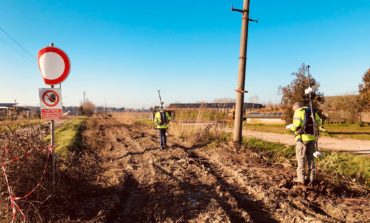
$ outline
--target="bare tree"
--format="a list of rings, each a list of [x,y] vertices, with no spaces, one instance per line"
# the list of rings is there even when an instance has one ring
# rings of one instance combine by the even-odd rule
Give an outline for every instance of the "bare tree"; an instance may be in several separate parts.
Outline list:
[[[82,104],[80,108],[82,116],[83,115],[92,116],[94,114],[95,110],[95,105],[91,102],[87,100],[84,104]]]

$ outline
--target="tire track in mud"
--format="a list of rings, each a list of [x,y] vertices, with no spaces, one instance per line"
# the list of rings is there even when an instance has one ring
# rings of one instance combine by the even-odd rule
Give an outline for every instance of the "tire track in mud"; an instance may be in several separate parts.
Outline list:
[[[323,220],[326,222],[334,222],[327,218],[313,214],[311,218],[307,217],[308,213],[304,213],[304,218],[302,215],[301,210],[294,210],[289,202],[283,202],[282,198],[274,190],[274,194],[270,193],[269,189],[262,185],[258,184],[256,180],[251,181],[240,171],[234,169],[220,164],[219,162],[211,161],[203,157],[198,156],[196,153],[191,153],[191,157],[199,161],[199,164],[203,166],[213,174],[217,176],[222,185],[233,185],[231,190],[244,206],[245,209],[254,214],[254,220],[258,222],[272,222],[272,219],[267,219],[265,215],[271,215],[269,212],[276,213],[274,217],[280,221],[285,221],[294,219],[298,221],[303,221],[319,219]],[[253,202],[258,203],[257,207],[249,204],[252,202],[247,202],[243,199],[243,194],[249,194],[253,198]],[[283,213],[278,214],[276,208],[283,207],[284,211]],[[298,219],[297,215],[303,217]],[[284,219],[280,218],[284,215]],[[265,209],[262,212],[261,209]]]
[[[224,173],[217,169],[207,161],[200,161],[201,165],[205,166],[208,171],[217,178],[218,182],[221,186],[223,191],[225,191],[229,193],[235,198],[238,205],[241,208],[249,214],[254,222],[278,222],[269,212],[263,203],[254,199],[248,193],[244,193],[232,183],[230,183],[224,178],[230,178],[231,176]],[[196,158],[194,159],[199,159],[199,157],[191,153],[191,157]]]
[[[220,206],[227,211],[226,218],[230,217],[233,222],[242,222],[247,220],[234,211],[235,207],[231,206],[220,197],[213,192],[217,186],[211,186],[201,181],[193,182],[199,175],[199,171],[204,173],[202,168],[196,168],[191,162],[186,153],[181,150],[172,149],[158,152],[154,150],[148,150],[140,145],[144,152],[129,153],[131,155],[136,155],[137,159],[133,159],[129,158],[128,162],[141,163],[149,162],[149,165],[142,166],[150,172],[148,173],[131,173],[125,184],[125,189],[123,194],[125,198],[113,213],[117,213],[110,217],[107,222],[119,222],[123,221],[142,222],[162,222],[171,219],[170,221],[189,221],[202,211],[196,206],[206,206],[208,201],[204,202],[204,197],[215,198],[215,202]],[[175,210],[171,210],[171,206],[183,209],[179,212]],[[140,208],[146,211],[132,212]],[[170,153],[174,151],[181,154],[174,155]],[[147,181],[143,179],[142,175],[146,176]],[[132,204],[132,200],[136,200],[136,204]],[[157,148],[158,142],[154,142]],[[152,193],[147,192],[152,189]],[[149,203],[149,205],[144,204]]]
[[[104,127],[100,128],[106,132],[100,134],[105,137],[106,146],[100,154],[107,160],[116,162],[115,164],[104,163],[105,169],[110,173],[115,172],[113,166],[117,166],[118,161],[122,166],[122,181],[116,196],[119,200],[108,210],[105,210],[104,222],[156,222],[173,221],[196,222],[206,219],[217,222],[251,222],[256,221],[256,216],[249,214],[246,208],[248,201],[252,208],[256,204],[251,204],[247,197],[235,194],[234,190],[230,190],[231,185],[221,184],[219,179],[195,163],[193,158],[180,146],[175,144],[169,149],[159,151],[157,139],[150,134],[142,133],[142,129],[138,130],[123,125],[115,127],[106,122]],[[261,212],[258,217],[273,222],[277,221],[270,218],[268,212]],[[111,153],[119,148],[122,155],[116,157],[117,153]],[[242,205],[239,196],[244,200]]]
[[[190,146],[184,146],[176,139],[170,136],[170,148],[163,150],[159,149],[158,137],[155,130],[145,126],[123,124],[113,118],[103,118],[98,116],[93,118],[88,129],[90,133],[85,135],[87,144],[97,153],[103,170],[93,183],[107,189],[99,198],[103,203],[102,208],[89,222],[226,222],[331,222],[352,221],[356,218],[366,222],[366,218],[358,216],[361,211],[347,205],[341,206],[335,203],[344,201],[336,198],[322,198],[308,189],[294,186],[291,182],[292,168],[286,169],[282,166],[271,165],[259,155],[249,151],[238,153],[231,151],[228,145],[221,145],[211,148],[201,143]],[[354,215],[349,217],[341,212],[343,208],[354,211]]]
[[[358,210],[358,207],[345,206],[348,210],[352,210],[352,215],[347,216],[342,213],[343,206],[331,205],[327,206],[328,203],[337,203],[348,204],[351,199],[343,199],[336,197],[323,196],[316,188],[293,185],[290,181],[291,177],[286,170],[281,171],[275,166],[265,165],[262,159],[257,163],[248,164],[248,160],[242,163],[244,167],[240,168],[240,161],[240,157],[248,157],[253,159],[248,152],[241,153],[237,159],[235,156],[235,151],[231,152],[230,149],[224,148],[224,150],[228,152],[214,151],[212,157],[204,151],[191,152],[191,156],[197,160],[210,171],[222,176],[226,173],[227,177],[222,177],[221,180],[224,179],[231,184],[235,184],[235,187],[250,195],[258,202],[262,202],[274,216],[281,222],[293,221],[294,222],[305,222],[309,221],[322,222],[368,222],[370,219],[364,215],[362,210]],[[364,210],[370,211],[369,201],[358,197],[357,202],[365,201]],[[236,158],[239,162],[235,162]]]

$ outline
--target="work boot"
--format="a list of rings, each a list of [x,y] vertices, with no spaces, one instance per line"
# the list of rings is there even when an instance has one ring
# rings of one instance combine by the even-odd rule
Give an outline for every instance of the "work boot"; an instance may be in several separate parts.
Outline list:
[[[309,178],[307,177],[309,176],[305,176],[304,179],[305,186],[306,184],[307,186],[310,182]]]
[[[309,180],[308,185],[311,186],[315,186],[313,185],[317,182],[314,180]]]
[[[305,181],[303,180],[297,179],[299,178],[294,177],[293,180],[293,182],[300,184],[305,185]]]

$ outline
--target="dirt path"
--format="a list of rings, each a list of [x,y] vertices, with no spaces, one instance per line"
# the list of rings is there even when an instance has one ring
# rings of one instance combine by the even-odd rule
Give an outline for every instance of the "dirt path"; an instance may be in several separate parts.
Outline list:
[[[320,137],[319,142],[319,147],[325,150],[336,151],[356,153],[365,153],[370,154],[370,141],[365,140],[345,139],[340,139],[328,137]],[[252,137],[268,141],[280,143],[288,145],[293,145],[295,144],[294,140],[294,136],[292,135],[273,133],[254,131],[247,130],[243,135],[248,137]]]
[[[90,157],[89,163],[96,168],[95,178],[90,180],[77,204],[78,208],[68,221],[90,222],[253,222],[369,222],[370,202],[367,194],[361,196],[351,191],[333,187],[324,182],[313,187],[303,187],[292,184],[294,169],[290,166],[271,163],[262,155],[246,150],[236,153],[225,143],[215,143],[200,140],[191,143],[169,136],[170,147],[164,150],[159,150],[157,132],[147,127],[138,125],[128,125],[111,118],[96,117],[89,120],[83,135],[85,145],[90,151],[94,151],[94,156]]]
[[[322,150],[343,152],[356,153],[366,154],[370,154],[370,140],[359,140],[346,138],[342,139],[322,136],[319,140],[319,146]],[[260,139],[271,142],[279,143],[287,145],[295,145],[294,136],[292,135],[267,132],[253,131],[247,129],[243,131],[243,136],[251,138],[255,138]],[[216,124],[214,123],[183,123],[180,125],[189,126],[195,126],[206,127]],[[225,131],[232,133],[234,131],[230,128],[225,128]]]

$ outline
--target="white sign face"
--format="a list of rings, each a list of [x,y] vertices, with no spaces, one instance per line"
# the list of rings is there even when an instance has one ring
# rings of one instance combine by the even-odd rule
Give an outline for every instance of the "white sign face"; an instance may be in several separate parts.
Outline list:
[[[48,52],[43,54],[42,55],[39,59],[40,70],[43,77],[47,79],[54,80],[60,77],[63,73],[65,69],[65,64],[62,57],[56,53],[52,52]]]
[[[40,103],[41,111],[41,117],[42,119],[53,120],[61,119],[63,114],[62,108],[62,104],[61,89],[59,88],[42,88],[40,89],[39,90]]]
[[[38,62],[39,68],[45,83],[51,85],[55,85],[60,83],[64,81],[68,77],[70,70],[70,62],[68,57],[65,52],[58,48],[54,47],[45,47],[38,52]]]

